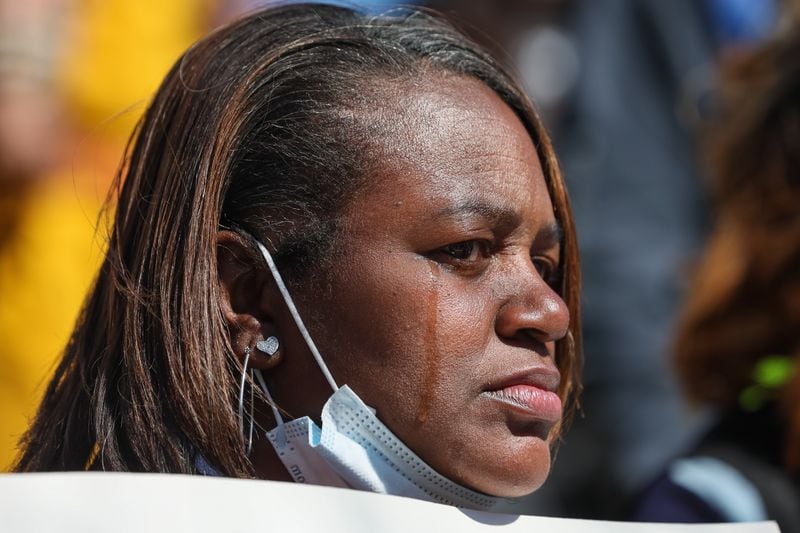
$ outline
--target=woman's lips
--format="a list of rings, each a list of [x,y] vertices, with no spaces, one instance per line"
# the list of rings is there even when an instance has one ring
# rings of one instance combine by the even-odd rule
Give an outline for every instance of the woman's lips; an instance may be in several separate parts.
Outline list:
[[[555,423],[561,420],[563,412],[561,399],[556,393],[533,385],[523,384],[516,384],[496,390],[485,391],[484,394],[493,399],[516,408],[520,411],[525,412],[534,418],[543,421]]]

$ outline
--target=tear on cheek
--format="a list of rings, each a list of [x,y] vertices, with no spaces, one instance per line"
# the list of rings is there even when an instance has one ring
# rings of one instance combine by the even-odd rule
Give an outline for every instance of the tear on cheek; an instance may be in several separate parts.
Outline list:
[[[417,412],[416,421],[418,425],[424,424],[428,421],[431,407],[435,397],[435,393],[438,385],[440,370],[440,355],[438,333],[439,303],[439,292],[440,286],[439,282],[440,268],[434,263],[429,261],[430,275],[430,284],[426,291],[424,318],[424,347],[421,364],[424,365],[422,376],[421,392]]]

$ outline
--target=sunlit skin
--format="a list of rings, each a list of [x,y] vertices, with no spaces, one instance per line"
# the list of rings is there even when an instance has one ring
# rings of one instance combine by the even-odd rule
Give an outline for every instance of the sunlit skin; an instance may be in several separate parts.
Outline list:
[[[560,234],[537,153],[523,124],[502,100],[478,80],[432,75],[429,83],[418,83],[399,94],[387,116],[402,117],[390,129],[367,186],[356,193],[341,216],[344,234],[335,244],[335,268],[323,274],[324,284],[290,287],[312,335],[339,386],[347,383],[394,433],[438,472],[457,482],[484,493],[512,498],[532,492],[543,483],[550,469],[550,437],[561,407],[551,401],[531,410],[514,405],[488,391],[519,383],[519,375],[534,376],[538,389],[556,386],[555,341],[565,336],[569,323],[568,309],[553,287],[559,271]],[[255,355],[252,363],[263,370],[276,403],[293,416],[311,415],[317,421],[323,404],[333,392],[316,366],[263,267],[235,267],[252,261],[231,234],[220,234],[227,251],[221,253],[224,311],[232,327],[234,346],[239,353],[267,335],[277,335],[283,344],[277,361]],[[270,479],[290,479],[265,439],[256,440],[253,456],[258,476]],[[266,409],[260,410],[260,423],[270,429],[274,424]]]

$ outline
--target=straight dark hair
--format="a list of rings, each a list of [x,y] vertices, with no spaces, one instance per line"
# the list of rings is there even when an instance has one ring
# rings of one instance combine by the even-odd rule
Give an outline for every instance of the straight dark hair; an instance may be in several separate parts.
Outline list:
[[[380,88],[390,86],[413,90],[414,79],[444,74],[476,77],[495,91],[517,114],[534,140],[558,219],[564,230],[561,292],[571,312],[570,334],[557,345],[557,363],[563,377],[559,393],[565,401],[575,397],[580,369],[579,272],[575,231],[565,189],[548,135],[521,87],[494,59],[437,16],[412,10],[372,18],[346,8],[309,4],[293,4],[253,13],[207,36],[186,52],[169,72],[133,136],[109,206],[116,209],[105,259],[34,421],[23,440],[16,471],[82,470],[87,469],[194,473],[198,453],[227,476],[246,477],[254,475],[237,420],[236,402],[241,366],[232,352],[227,326],[219,308],[216,233],[223,228],[245,231],[268,243],[291,283],[301,283],[310,276],[325,276],[327,250],[338,234],[334,215],[365,180],[371,145],[380,142],[381,119],[367,112],[380,106]]]

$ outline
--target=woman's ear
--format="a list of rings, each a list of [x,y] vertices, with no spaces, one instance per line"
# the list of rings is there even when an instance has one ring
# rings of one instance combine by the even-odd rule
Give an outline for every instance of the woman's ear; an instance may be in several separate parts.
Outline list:
[[[274,285],[264,262],[258,251],[241,236],[235,232],[225,230],[217,232],[217,260],[220,291],[219,296],[220,309],[227,324],[233,349],[240,361],[243,363],[249,351],[248,367],[266,370],[274,367],[282,361],[283,350],[278,340],[280,336],[275,324],[274,315],[275,310],[270,308],[269,288]]]

